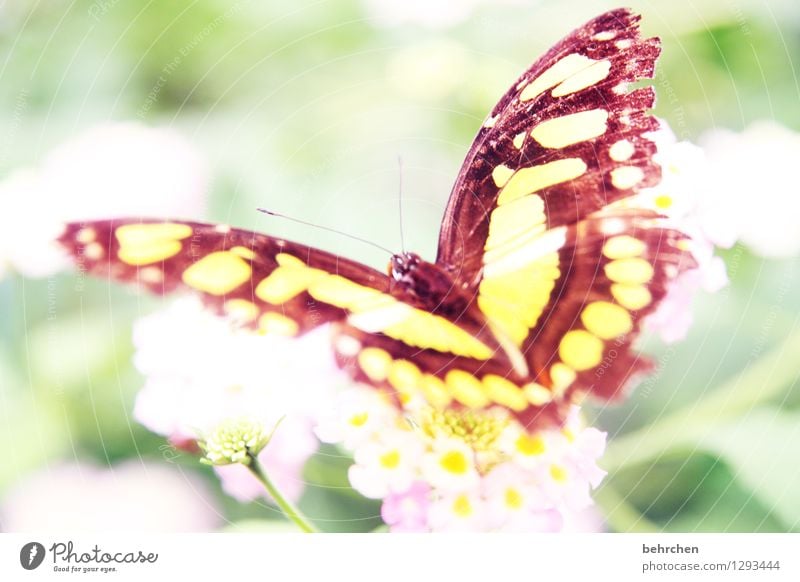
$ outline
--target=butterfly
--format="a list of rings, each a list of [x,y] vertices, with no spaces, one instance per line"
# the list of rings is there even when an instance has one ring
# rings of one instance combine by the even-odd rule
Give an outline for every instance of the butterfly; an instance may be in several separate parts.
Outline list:
[[[528,69],[503,96],[480,128],[457,178],[445,211],[435,263],[407,251],[392,256],[386,273],[319,249],[226,225],[166,220],[121,219],[68,224],[59,241],[87,272],[125,282],[135,282],[158,294],[186,289],[200,295],[209,308],[257,331],[295,336],[330,323],[337,360],[356,380],[386,391],[401,405],[420,400],[435,408],[478,411],[501,406],[526,426],[562,421],[571,405],[588,395],[608,400],[621,396],[628,384],[652,365],[631,346],[640,333],[643,319],[659,306],[671,280],[694,265],[685,235],[669,227],[662,215],[619,203],[661,180],[655,144],[646,136],[660,126],[648,112],[656,96],[651,86],[629,90],[628,85],[653,76],[660,40],[639,36],[639,16],[621,8],[599,16],[562,39]]]

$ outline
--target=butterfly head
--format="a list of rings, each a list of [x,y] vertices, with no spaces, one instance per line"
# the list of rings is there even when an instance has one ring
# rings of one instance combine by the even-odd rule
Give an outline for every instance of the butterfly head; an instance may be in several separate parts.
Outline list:
[[[424,261],[417,254],[409,252],[393,255],[388,266],[388,273],[393,280],[400,283],[407,281],[412,278],[414,272]]]
[[[456,290],[451,275],[438,265],[423,260],[418,254],[407,252],[392,256],[389,266],[389,274],[392,280],[393,288],[398,291],[400,295],[432,307],[443,308],[458,303],[457,307],[463,308],[462,299]]]

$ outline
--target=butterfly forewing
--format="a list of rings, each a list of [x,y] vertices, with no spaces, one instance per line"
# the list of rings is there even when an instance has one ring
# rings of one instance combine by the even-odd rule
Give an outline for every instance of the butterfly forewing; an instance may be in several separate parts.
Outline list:
[[[88,273],[140,285],[155,293],[167,293],[177,290],[191,291],[199,294],[207,305],[219,313],[228,315],[241,324],[268,332],[296,335],[325,323],[342,320],[349,314],[344,306],[320,300],[313,295],[322,284],[323,275],[328,288],[338,281],[326,277],[338,276],[366,294],[380,295],[388,290],[387,276],[363,265],[314,248],[228,226],[176,221],[110,220],[70,224],[60,238],[61,243]]]
[[[513,237],[504,223],[507,216],[523,212],[528,218],[525,234],[573,223],[613,201],[634,194],[638,189],[657,183],[661,172],[652,159],[656,146],[641,134],[657,129],[658,121],[645,113],[654,103],[654,92],[651,86],[628,92],[628,83],[653,76],[655,61],[660,51],[658,39],[640,39],[638,27],[639,17],[626,10],[616,10],[600,16],[571,33],[531,66],[498,102],[479,131],[458,176],[446,210],[439,241],[437,262],[451,267],[466,281],[473,281],[484,264],[484,251],[497,246],[497,239],[504,241]],[[502,236],[491,237],[494,230]]]
[[[59,240],[88,273],[110,277],[119,281],[137,283],[156,293],[166,293],[181,289],[199,294],[206,304],[219,313],[230,316],[240,324],[266,332],[275,332],[293,336],[326,323],[339,322],[366,333],[379,334],[411,346],[437,350],[447,354],[486,360],[493,357],[498,348],[480,322],[464,316],[453,322],[410,300],[393,288],[388,277],[362,264],[307,246],[227,226],[175,221],[143,221],[121,220],[70,224]]]

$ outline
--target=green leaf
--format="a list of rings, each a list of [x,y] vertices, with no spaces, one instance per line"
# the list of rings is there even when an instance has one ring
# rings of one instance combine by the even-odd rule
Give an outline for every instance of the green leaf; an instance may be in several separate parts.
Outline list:
[[[800,438],[800,413],[783,411],[765,407],[753,410],[744,416],[717,428],[696,445],[715,454],[728,465],[734,475],[742,484],[746,485],[768,510],[779,517],[788,528],[797,529],[800,522],[800,448],[796,444]]]
[[[800,333],[795,332],[783,342],[745,367],[742,371],[696,401],[680,409],[665,415],[652,424],[614,439],[610,442],[601,465],[610,472],[631,465],[656,459],[666,451],[682,449],[714,435],[718,426],[738,422],[738,418],[746,418],[755,407],[770,401],[785,401],[798,376],[797,363],[800,359]]]

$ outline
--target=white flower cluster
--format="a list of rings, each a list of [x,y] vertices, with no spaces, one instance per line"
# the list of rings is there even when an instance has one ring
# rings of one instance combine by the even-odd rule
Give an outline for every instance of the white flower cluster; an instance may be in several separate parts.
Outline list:
[[[258,424],[264,434],[274,433],[258,457],[285,495],[295,501],[303,492],[302,470],[307,460],[318,448],[319,444],[311,429],[319,410],[325,409],[337,384],[349,382],[336,365],[330,347],[328,329],[320,329],[296,339],[260,335],[236,327],[232,322],[209,313],[196,298],[184,297],[173,302],[165,309],[140,319],[134,327],[135,365],[146,378],[144,387],[138,394],[134,411],[136,419],[150,429],[178,443],[206,438],[231,422],[243,418]],[[227,493],[242,501],[248,501],[264,494],[263,488],[245,467],[233,464],[214,467]]]
[[[316,429],[322,441],[340,444],[354,453],[355,463],[348,472],[352,486],[366,497],[383,499],[382,516],[393,531],[559,531],[563,524],[591,504],[590,490],[599,484],[605,473],[595,463],[605,449],[605,434],[596,429],[583,427],[576,408],[562,429],[528,431],[501,409],[483,413],[421,409],[416,412],[400,411],[379,392],[365,387],[354,387],[341,394],[335,407]]]

